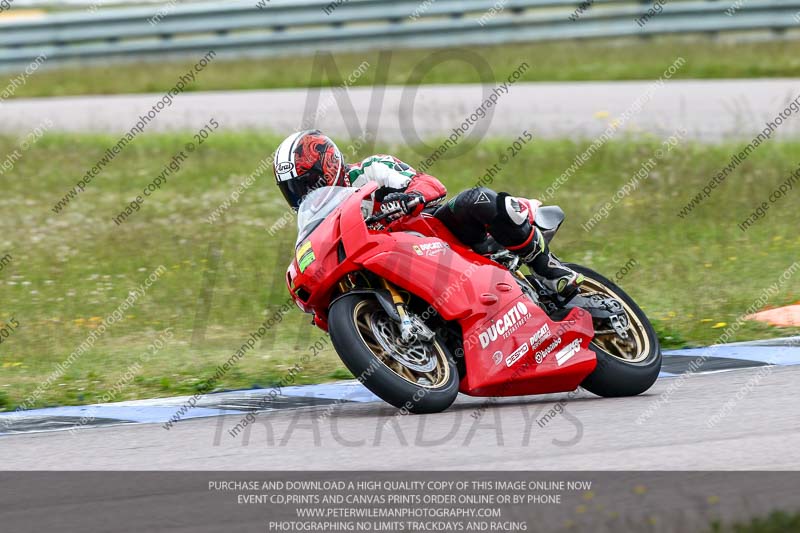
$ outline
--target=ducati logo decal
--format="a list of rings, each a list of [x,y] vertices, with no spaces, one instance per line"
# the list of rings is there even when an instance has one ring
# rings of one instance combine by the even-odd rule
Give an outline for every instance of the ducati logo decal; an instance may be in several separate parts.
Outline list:
[[[500,336],[507,338],[527,321],[531,313],[523,302],[518,302],[515,306],[508,311],[504,316],[495,322],[487,329],[479,334],[479,338],[482,348],[487,348],[491,342],[495,341]]]
[[[544,324],[534,335],[530,337],[531,349],[535,349],[539,347],[551,334],[550,329],[548,324]]]
[[[529,348],[528,344],[526,342],[513,352],[506,360],[506,366],[510,367],[518,361],[528,352]]]
[[[413,249],[417,255],[422,256],[434,256],[445,252],[449,247],[446,243],[442,242],[436,242],[432,243],[426,243],[417,245],[413,245]]]
[[[558,366],[560,366],[573,357],[580,349],[580,339],[576,339],[566,346],[555,355],[557,362]]]

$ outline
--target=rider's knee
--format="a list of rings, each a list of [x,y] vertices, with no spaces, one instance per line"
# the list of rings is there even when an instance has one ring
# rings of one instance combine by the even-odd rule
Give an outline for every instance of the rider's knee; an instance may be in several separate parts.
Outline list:
[[[504,192],[496,194],[496,202],[497,222],[514,226],[527,228],[530,226],[528,208],[523,205],[514,197]]]
[[[463,213],[468,213],[470,217],[474,218],[487,225],[492,223],[497,218],[498,194],[491,189],[484,187],[477,187],[463,191],[457,196],[455,206],[457,210]]]

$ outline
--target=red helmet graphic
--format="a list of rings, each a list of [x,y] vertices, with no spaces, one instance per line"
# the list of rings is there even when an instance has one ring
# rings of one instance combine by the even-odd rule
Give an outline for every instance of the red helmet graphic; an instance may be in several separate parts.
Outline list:
[[[345,174],[345,163],[341,152],[332,140],[317,130],[309,130],[295,133],[283,141],[276,151],[274,161],[274,171],[277,183],[290,206],[297,209],[307,194],[317,188],[324,186],[348,186]]]

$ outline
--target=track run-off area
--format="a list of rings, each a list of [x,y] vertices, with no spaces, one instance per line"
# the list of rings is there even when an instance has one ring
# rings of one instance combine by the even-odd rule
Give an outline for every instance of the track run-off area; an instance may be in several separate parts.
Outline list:
[[[266,409],[258,410],[269,391],[264,389],[208,394],[179,423],[165,424],[187,398],[169,398],[93,406],[56,408],[0,415],[0,441],[6,454],[2,469],[79,470],[475,470],[800,470],[800,437],[795,387],[800,375],[800,350],[789,338],[783,347],[780,342],[729,345],[705,359],[698,372],[688,372],[689,364],[703,355],[703,349],[666,352],[662,376],[645,395],[616,399],[599,398],[580,389],[573,393],[488,400],[463,396],[445,413],[424,416],[406,415],[377,399],[356,382],[288,388]]]
[[[518,83],[505,87],[479,84],[369,87],[349,87],[347,92],[324,89],[300,89],[200,92],[181,94],[147,126],[148,131],[194,131],[204,126],[210,109],[224,129],[237,130],[248,129],[287,132],[312,124],[335,138],[361,138],[366,131],[376,142],[415,145],[425,140],[450,136],[470,118],[487,98],[496,103],[480,112],[463,134],[473,140],[485,136],[515,136],[529,128],[539,138],[596,138],[611,127],[614,134],[666,136],[679,129],[686,129],[687,138],[706,142],[751,138],[796,98],[800,89],[797,79],[733,79],[729,80],[667,80],[647,81]],[[160,94],[133,95],[91,96],[16,99],[4,102],[0,132],[29,131],[46,120],[52,120],[52,131],[125,133],[164,96]],[[800,121],[785,121],[773,131],[775,138],[800,136]]]

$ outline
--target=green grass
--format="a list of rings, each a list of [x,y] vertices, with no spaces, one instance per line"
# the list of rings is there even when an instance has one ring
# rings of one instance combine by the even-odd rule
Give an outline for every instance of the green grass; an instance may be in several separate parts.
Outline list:
[[[781,511],[777,511],[764,518],[757,518],[748,523],[739,523],[728,526],[717,523],[713,524],[711,531],[714,533],[796,533],[800,532],[800,513],[794,513],[792,514]]]
[[[14,259],[0,271],[0,322],[19,321],[19,327],[0,346],[0,409],[17,406],[93,331],[99,320],[110,313],[160,264],[168,269],[122,321],[114,325],[43,394],[36,405],[93,403],[103,397],[165,328],[174,328],[174,339],[117,392],[113,400],[190,393],[245,341],[266,315],[287,299],[282,279],[293,250],[293,223],[270,239],[268,230],[287,210],[269,175],[261,176],[216,225],[207,224],[206,216],[224,201],[280,139],[263,133],[217,133],[188,160],[183,169],[120,228],[111,220],[190,139],[190,135],[145,135],[135,141],[59,216],[50,209],[113,141],[112,137],[81,135],[48,135],[33,146],[3,178],[0,199],[0,256],[8,252]],[[800,143],[769,143],[763,146],[685,222],[676,217],[677,210],[717,171],[737,146],[685,144],[653,171],[649,179],[588,234],[580,226],[621,186],[658,145],[653,141],[616,140],[604,146],[553,198],[569,215],[552,248],[565,259],[583,263],[611,276],[633,257],[638,263],[621,283],[657,323],[663,339],[672,344],[713,342],[723,330],[713,325],[732,321],[798,257],[800,214],[794,192],[744,235],[736,226],[796,164]],[[272,343],[260,344],[224,376],[218,387],[266,387],[280,380],[320,334],[297,309],[290,310]],[[535,141],[509,163],[492,186],[531,197],[546,188],[586,145],[571,141]],[[505,151],[505,140],[486,141],[455,161],[442,161],[432,169],[454,192],[472,185]],[[349,375],[329,348],[303,368],[298,383],[342,378]],[[772,337],[795,332],[750,323],[731,340]],[[192,335],[203,295],[211,296],[204,341],[192,345]],[[800,300],[797,282],[793,281],[769,304],[788,304]],[[381,146],[413,164],[422,157],[412,149]],[[213,291],[204,282],[214,261],[213,246],[220,248]],[[0,153],[12,152],[19,140],[0,136]]]
[[[475,56],[491,69],[496,80],[503,80],[524,61],[532,66],[522,77],[522,81],[561,81],[655,79],[680,55],[688,62],[675,74],[675,78],[724,78],[795,77],[800,75],[800,41],[779,41],[736,43],[702,37],[683,38],[663,37],[651,39],[590,40],[480,47],[450,50],[454,56],[470,60],[451,60],[438,64],[417,82],[429,84],[483,82],[473,65]],[[282,88],[338,84],[366,60],[370,65],[369,70],[355,81],[354,85],[373,85],[377,71],[389,72],[386,79],[389,84],[407,84],[415,70],[434,50],[398,50],[383,58],[389,68],[379,68],[378,52],[362,52],[336,55],[336,65],[342,78],[325,76],[321,82],[312,80],[313,57],[272,58],[230,60],[216,59],[187,90],[191,91]],[[163,92],[174,86],[179,75],[187,71],[195,61],[180,62],[115,64],[106,66],[85,66],[66,68],[42,68],[17,89],[15,97]]]

